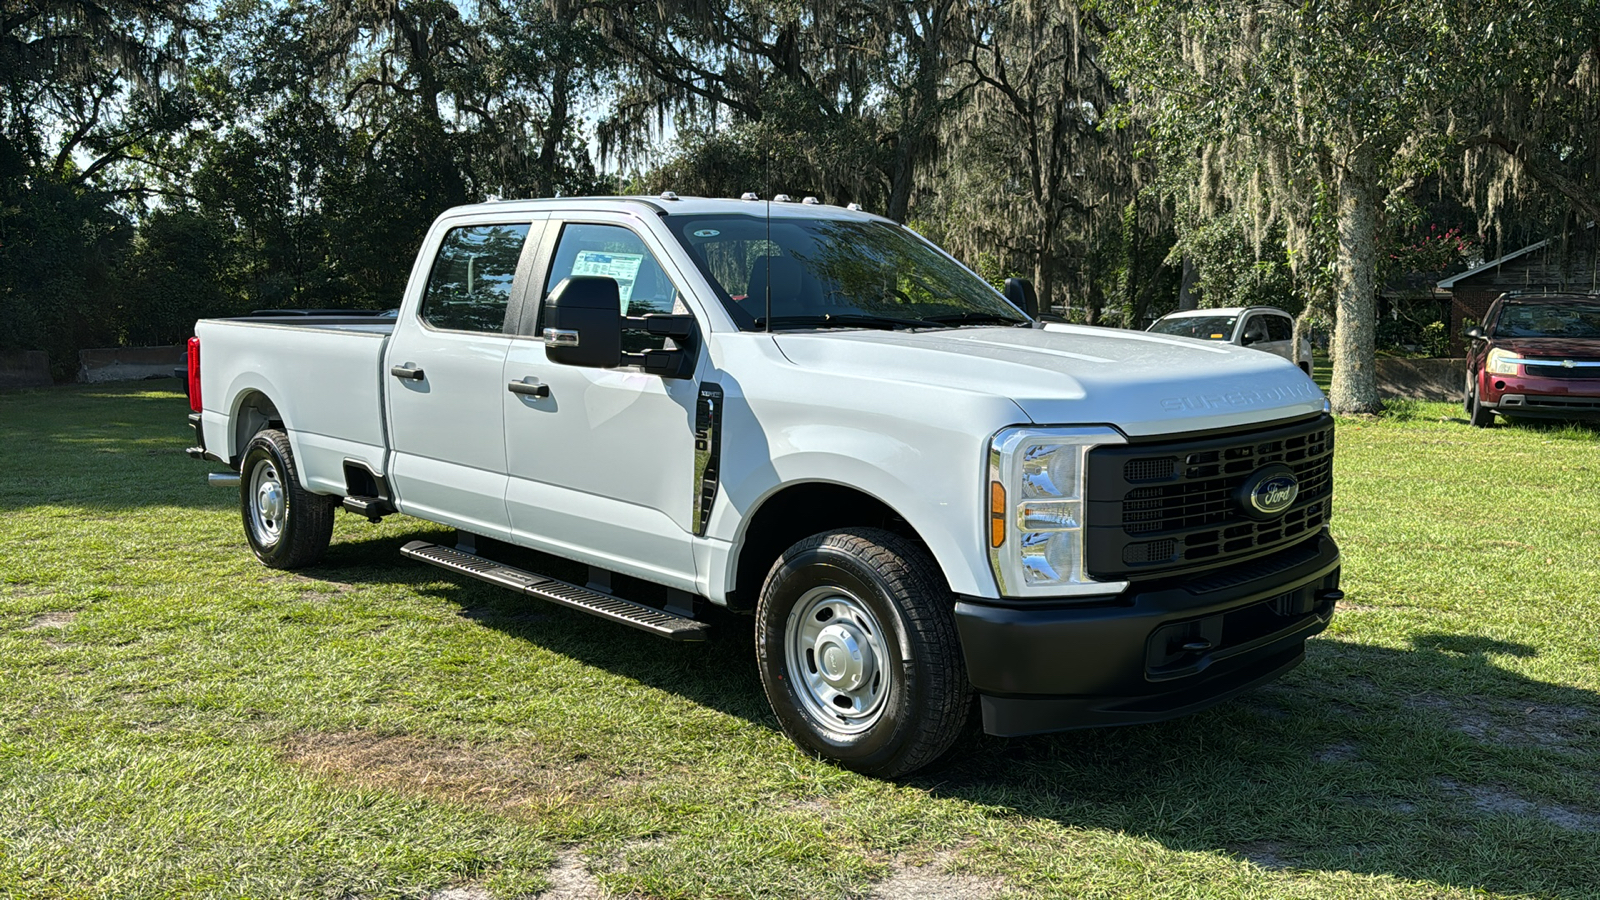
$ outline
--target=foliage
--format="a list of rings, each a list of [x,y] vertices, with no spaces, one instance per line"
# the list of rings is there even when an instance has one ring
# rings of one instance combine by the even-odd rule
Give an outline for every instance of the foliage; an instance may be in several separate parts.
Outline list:
[[[1251,0],[880,0],[713,4],[697,0],[554,0],[548,3],[428,0],[296,0],[25,2],[7,4],[0,34],[0,347],[48,347],[62,376],[84,343],[169,339],[185,316],[270,307],[394,306],[421,233],[443,208],[487,198],[669,190],[735,197],[746,191],[855,203],[918,227],[992,278],[1031,276],[1047,306],[1083,321],[1137,324],[1174,305],[1180,270],[1195,271],[1205,304],[1264,303],[1300,310],[1299,330],[1338,318],[1335,401],[1343,409],[1371,409],[1372,297],[1394,269],[1435,263],[1405,249],[1417,228],[1465,226],[1468,217],[1424,214],[1448,193],[1471,206],[1486,248],[1582,227],[1595,216],[1600,152],[1600,7],[1590,0],[1540,0],[1520,6],[1339,0],[1287,6]]]
[[[114,316],[120,327],[116,343],[141,346],[182,343],[193,333],[194,322],[201,317],[246,313],[241,292],[229,280],[235,273],[234,257],[238,250],[215,221],[189,211],[160,211],[145,218],[120,267],[120,283],[116,294],[123,299]]]
[[[184,121],[190,111],[174,80],[184,56],[191,4],[169,0],[109,0],[98,2],[7,2],[0,13],[0,348],[26,347],[48,350],[56,377],[68,377],[77,370],[77,349],[117,342],[115,288],[117,260],[130,235],[126,205],[153,191],[125,164],[145,158],[152,143]]]
[[[1343,0],[1288,7],[1248,0],[1152,0],[1107,4],[1116,30],[1112,41],[1119,74],[1128,82],[1134,107],[1152,121],[1152,135],[1168,157],[1187,156],[1201,160],[1202,208],[1240,207],[1261,225],[1282,222],[1291,252],[1303,256],[1318,243],[1334,243],[1335,359],[1331,401],[1342,412],[1373,412],[1378,406],[1373,356],[1378,243],[1385,197],[1406,190],[1416,173],[1438,161],[1442,133],[1436,115],[1468,83],[1483,23],[1469,7],[1442,0],[1394,6],[1365,0]],[[1333,226],[1336,239],[1312,237],[1319,227]]]

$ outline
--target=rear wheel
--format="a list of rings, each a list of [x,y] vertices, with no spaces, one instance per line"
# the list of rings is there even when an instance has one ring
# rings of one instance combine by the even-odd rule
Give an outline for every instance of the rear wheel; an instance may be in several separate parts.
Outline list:
[[[769,573],[757,604],[757,657],[764,688],[784,731],[800,746],[857,771],[883,776],[903,775],[933,762],[956,740],[968,716],[972,695],[954,622],[954,598],[927,552],[919,544],[885,530],[861,528],[814,535],[788,548]]]
[[[246,536],[256,557],[271,568],[290,569],[311,565],[321,558],[331,540],[335,498],[308,492],[300,482],[287,436],[278,429],[265,429],[255,435],[247,446],[240,469],[240,505]]]

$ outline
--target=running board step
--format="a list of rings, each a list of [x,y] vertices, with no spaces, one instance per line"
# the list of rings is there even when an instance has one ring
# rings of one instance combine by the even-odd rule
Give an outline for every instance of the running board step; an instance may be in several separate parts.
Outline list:
[[[414,541],[401,548],[402,555],[533,597],[552,602],[678,641],[707,640],[710,629],[705,623],[502,564],[453,548],[422,541]]]
[[[388,499],[376,497],[352,496],[345,496],[340,505],[345,509],[368,518],[375,522],[385,516],[395,513],[395,509],[393,505]]]

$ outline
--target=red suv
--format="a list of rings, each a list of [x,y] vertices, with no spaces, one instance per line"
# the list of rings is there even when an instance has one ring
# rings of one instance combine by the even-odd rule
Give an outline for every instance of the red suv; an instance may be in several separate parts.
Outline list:
[[[1467,358],[1465,406],[1473,426],[1488,427],[1497,412],[1503,415],[1573,419],[1583,418],[1600,419],[1600,293],[1509,293],[1497,298],[1488,311],[1481,326],[1468,327],[1464,334],[1472,339]]]

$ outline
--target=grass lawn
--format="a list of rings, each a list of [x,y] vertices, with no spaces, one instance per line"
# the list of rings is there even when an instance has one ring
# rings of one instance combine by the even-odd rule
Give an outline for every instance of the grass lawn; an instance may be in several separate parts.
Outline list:
[[[968,735],[950,761],[898,784],[869,779],[808,759],[779,734],[759,688],[746,620],[727,618],[710,644],[676,645],[400,559],[399,546],[443,529],[397,516],[376,527],[342,514],[324,564],[292,576],[259,567],[244,544],[234,493],[204,486],[206,467],[181,455],[188,438],[180,395],[138,385],[68,387],[0,396],[0,898],[333,897],[510,898],[556,887],[566,896],[714,897],[1414,898],[1600,896],[1600,432],[1572,428],[1468,427],[1451,404],[1400,404],[1382,419],[1340,422],[1335,531],[1345,551],[1345,607],[1299,668],[1279,683],[1191,718],[1151,726],[1006,740]]]

